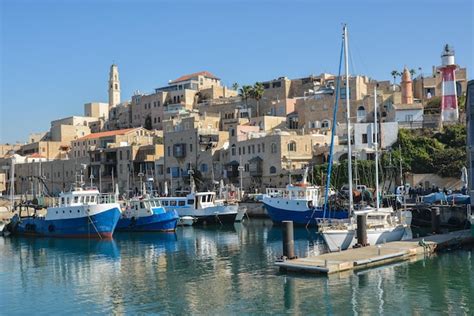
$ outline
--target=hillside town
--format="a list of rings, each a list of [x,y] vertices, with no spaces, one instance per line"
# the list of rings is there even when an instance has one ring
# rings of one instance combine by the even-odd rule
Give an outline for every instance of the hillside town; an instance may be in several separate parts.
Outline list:
[[[55,195],[68,189],[80,171],[103,192],[113,192],[116,184],[121,195],[131,196],[139,190],[141,181],[153,181],[156,192],[164,192],[165,184],[170,192],[189,189],[191,172],[201,189],[211,190],[221,181],[244,192],[259,193],[270,187],[282,187],[301,176],[305,167],[327,162],[333,124],[337,124],[335,139],[334,162],[347,159],[346,145],[348,141],[344,107],[339,107],[334,123],[333,118],[336,94],[336,75],[326,73],[299,78],[282,77],[261,81],[252,86],[234,84],[230,87],[224,86],[215,74],[205,71],[184,75],[149,93],[137,92],[126,100],[122,99],[118,64],[110,65],[108,83],[108,103],[93,101],[84,104],[82,115],[73,114],[64,118],[54,118],[48,131],[32,133],[26,143],[0,145],[0,190],[5,196],[10,192],[12,183],[15,194],[44,194]],[[381,150],[389,150],[396,141],[399,129],[441,129],[440,99],[442,95],[442,76],[438,65],[429,72],[401,67],[401,71],[392,71],[393,81],[382,81],[356,74],[349,77],[353,149],[358,160],[374,160],[374,87],[378,86],[377,101],[380,107],[379,135]],[[456,89],[459,96],[465,96],[467,87],[467,69],[457,65],[456,74]],[[12,160],[15,165],[14,180],[10,180]],[[344,84],[340,96],[342,102],[346,98]],[[462,123],[465,119],[463,111],[457,120]]]

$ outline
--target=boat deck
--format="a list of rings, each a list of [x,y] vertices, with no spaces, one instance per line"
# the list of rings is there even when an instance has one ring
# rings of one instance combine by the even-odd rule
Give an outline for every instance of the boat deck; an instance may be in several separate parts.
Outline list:
[[[307,273],[316,273],[329,274],[352,270],[363,269],[399,261],[410,260],[443,249],[464,244],[470,244],[474,243],[474,237],[471,236],[471,230],[463,230],[450,233],[431,236],[403,241],[391,242],[384,244],[351,249],[338,252],[324,254],[312,257],[292,259],[291,260],[278,261],[274,264],[284,271],[289,271]]]

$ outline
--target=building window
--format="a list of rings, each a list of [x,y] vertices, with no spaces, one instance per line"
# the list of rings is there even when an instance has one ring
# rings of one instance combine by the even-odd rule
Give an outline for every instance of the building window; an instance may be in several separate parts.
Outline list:
[[[121,150],[120,152],[119,150],[119,159],[122,160],[123,159],[122,155],[123,155]]]
[[[249,172],[249,164],[248,163],[244,165],[244,170],[245,172]]]
[[[413,122],[413,115],[406,115],[405,118],[406,122]]]
[[[170,157],[171,155],[171,148],[169,145],[167,148],[167,156]]]
[[[239,155],[241,155],[241,147],[238,148]]]
[[[246,152],[246,148],[244,145],[242,148],[242,153],[244,156]]]
[[[236,147],[234,143],[231,148],[231,155],[234,156],[236,155]]]
[[[367,144],[368,142],[368,135],[366,134],[362,134],[362,142],[363,144]]]
[[[263,143],[261,144],[262,150],[263,154],[265,151],[265,143]]]
[[[288,144],[288,151],[294,151],[292,152],[296,151],[296,142],[294,141],[290,141]]]
[[[189,151],[192,152],[193,150],[193,144],[189,144]]]
[[[271,166],[269,170],[270,174],[275,174],[276,172],[276,167],[272,166]]]
[[[230,132],[231,130],[231,135],[232,137],[235,136],[235,130],[236,129],[232,128],[231,128]]]
[[[357,122],[360,122],[364,120],[366,115],[366,112],[364,106],[359,106],[357,110]]]
[[[201,165],[201,172],[208,172],[208,165],[204,163],[202,164]]]
[[[323,128],[330,128],[330,121],[328,120],[323,120],[321,126]]]
[[[259,144],[257,144],[257,152],[260,153],[261,151],[261,145]]]
[[[271,146],[271,153],[277,153],[277,147],[276,143],[272,143]]]

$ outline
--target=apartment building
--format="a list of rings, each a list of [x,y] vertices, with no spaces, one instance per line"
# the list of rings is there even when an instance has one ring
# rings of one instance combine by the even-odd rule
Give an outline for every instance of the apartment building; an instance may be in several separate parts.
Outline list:
[[[168,120],[164,122],[164,158],[162,164],[157,166],[158,171],[158,175],[160,182],[167,181],[170,190],[185,189],[189,187],[189,180],[190,172],[194,172],[195,176],[201,179],[197,185],[202,188],[210,188],[212,185],[212,181],[216,179],[214,167],[214,155],[217,149],[223,147],[228,138],[228,132],[219,131],[220,115],[200,115],[196,113],[192,113],[185,117],[180,117]]]

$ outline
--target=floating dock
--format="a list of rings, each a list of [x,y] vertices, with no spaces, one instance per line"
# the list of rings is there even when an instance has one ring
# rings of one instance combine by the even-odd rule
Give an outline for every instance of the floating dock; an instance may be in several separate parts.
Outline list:
[[[426,237],[371,246],[350,249],[343,251],[324,254],[312,257],[281,260],[274,264],[284,271],[307,273],[331,274],[346,271],[363,269],[395,262],[415,259],[424,255],[433,253],[438,250],[464,245],[473,244],[474,240],[470,230],[462,230],[444,234],[434,235]]]

